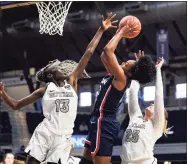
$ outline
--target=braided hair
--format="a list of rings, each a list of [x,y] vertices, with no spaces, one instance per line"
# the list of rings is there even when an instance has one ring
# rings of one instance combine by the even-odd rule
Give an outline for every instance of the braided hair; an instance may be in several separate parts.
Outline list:
[[[46,83],[50,82],[50,79],[48,78],[46,73],[45,70],[49,67],[56,62],[57,62],[57,65],[53,66],[56,67],[56,68],[61,70],[65,77],[68,77],[71,72],[77,67],[78,63],[74,62],[76,61],[70,60],[65,60],[61,62],[58,60],[52,60],[54,61],[50,61],[48,65],[47,65],[43,68],[39,70],[36,74],[36,77],[37,81],[41,82],[45,82]],[[80,78],[90,78],[90,77],[85,70],[84,71]]]

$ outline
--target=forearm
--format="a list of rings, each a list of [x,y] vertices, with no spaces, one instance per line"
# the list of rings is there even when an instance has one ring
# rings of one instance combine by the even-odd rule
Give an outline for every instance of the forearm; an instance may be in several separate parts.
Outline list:
[[[73,79],[75,79],[77,81],[78,78],[80,77],[88,63],[90,59],[94,53],[95,50],[102,36],[103,32],[102,28],[99,28],[97,32],[92,40],[87,47],[85,52],[81,59],[80,60],[78,65],[75,69],[71,74],[70,77],[72,74]]]
[[[160,96],[160,100],[163,100],[163,84],[162,80],[161,69],[159,68],[157,68],[156,73],[156,86],[155,95],[158,96],[159,95]]]
[[[105,59],[104,51],[101,55],[101,60],[107,72],[111,74],[113,72],[110,70],[110,66],[109,68],[108,63]]]
[[[117,46],[119,42],[122,38],[122,36],[118,33],[116,34],[115,35],[109,42],[105,47],[104,49],[106,52],[111,51],[109,52],[114,52],[117,47]]]
[[[9,96],[8,95],[4,90],[1,95],[2,95],[3,100],[14,110],[17,110],[17,100],[14,99]]]
[[[139,114],[137,115],[141,114],[141,112],[138,101],[138,93],[140,86],[140,85],[137,81],[133,80],[132,80],[129,91],[129,95],[128,106],[128,110],[130,117],[132,117],[137,114]]]
[[[163,85],[161,73],[161,69],[159,68],[157,68],[156,77],[156,84],[155,93],[154,110],[154,127],[158,129],[161,129],[162,130],[164,126],[164,120],[165,122],[164,113],[164,102],[163,89]]]
[[[1,95],[3,99],[13,110],[17,110],[23,107],[33,103],[40,98],[42,98],[42,97],[44,94],[46,90],[47,86],[45,87],[43,87],[36,90],[34,92],[27,96],[19,100],[16,100],[12,98],[4,91],[2,91]]]
[[[104,32],[104,30],[100,27],[93,38],[89,44],[86,49],[86,52],[90,52],[88,53],[93,54],[96,48],[97,47],[100,40]]]

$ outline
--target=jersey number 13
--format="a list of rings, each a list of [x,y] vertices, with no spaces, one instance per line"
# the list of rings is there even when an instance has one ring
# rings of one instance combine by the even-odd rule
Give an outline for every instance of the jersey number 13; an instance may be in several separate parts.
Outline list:
[[[57,99],[55,100],[56,108],[56,112],[58,112],[67,113],[69,110],[69,99]]]

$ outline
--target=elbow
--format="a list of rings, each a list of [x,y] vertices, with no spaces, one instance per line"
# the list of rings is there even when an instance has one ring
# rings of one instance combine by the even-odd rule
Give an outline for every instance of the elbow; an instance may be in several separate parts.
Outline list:
[[[110,51],[111,53],[112,49],[110,47],[106,46],[105,48],[104,46],[103,52],[107,54],[109,54]]]
[[[11,110],[18,110],[18,108],[19,107],[15,106],[10,107],[13,109]]]
[[[103,51],[100,57],[102,61],[105,61],[105,55]]]
[[[107,54],[104,52],[102,52],[101,57],[100,55],[101,60],[103,63],[107,63],[109,58],[108,54]]]
[[[12,105],[12,109],[15,110],[19,110],[20,108],[18,102],[16,102]]]
[[[12,109],[16,111],[17,110],[19,109],[16,107],[12,107]]]
[[[101,55],[101,60],[103,61],[107,61],[109,57],[110,51],[106,46],[103,50],[103,51]]]

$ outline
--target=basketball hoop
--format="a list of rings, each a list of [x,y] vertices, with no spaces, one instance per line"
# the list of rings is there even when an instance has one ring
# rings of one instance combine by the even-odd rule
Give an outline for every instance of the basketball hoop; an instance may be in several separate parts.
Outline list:
[[[36,3],[38,9],[39,15],[40,31],[39,31],[41,34],[45,33],[51,35],[60,34],[58,35],[63,35],[63,29],[66,17],[67,17],[68,11],[70,7],[72,2],[69,2],[66,1],[62,2],[40,2]]]

